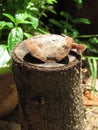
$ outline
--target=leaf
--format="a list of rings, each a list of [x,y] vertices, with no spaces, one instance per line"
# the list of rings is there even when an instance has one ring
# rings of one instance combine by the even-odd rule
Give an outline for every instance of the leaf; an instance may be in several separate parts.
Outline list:
[[[28,4],[26,8],[29,10],[35,12],[33,13],[38,13],[38,8],[36,8],[33,2],[28,2]]]
[[[36,29],[38,26],[38,19],[34,17],[32,17],[32,26]]]
[[[35,30],[38,26],[38,18],[35,17],[30,14],[29,15],[26,11],[25,13],[18,13],[15,15],[16,19],[16,23],[17,25],[20,24],[28,24],[32,25]]]
[[[89,19],[85,18],[78,18],[74,20],[75,23],[79,23],[90,24],[91,23]]]
[[[7,45],[0,45],[0,68],[3,67],[7,67],[7,63],[10,59],[10,55],[8,53],[7,49]]]
[[[23,31],[20,27],[16,27],[14,28],[13,28],[9,34],[8,39],[8,50],[10,54],[11,54],[11,53],[13,49],[16,45],[17,44],[21,41],[23,40]]]
[[[76,3],[77,9],[81,9],[83,4],[83,0],[74,0]]]
[[[83,0],[77,0],[77,1],[78,4],[82,4],[83,2]]]
[[[87,35],[80,35],[79,38],[89,38],[94,37],[98,37],[98,34],[89,34]]]
[[[71,16],[68,12],[62,11],[60,13],[61,17],[62,16],[69,20],[72,20],[72,17]]]
[[[5,13],[3,13],[3,15],[10,19],[14,24],[16,20],[15,19],[12,15]]]
[[[25,37],[28,38],[32,37],[32,35],[28,33],[24,33]]]
[[[38,25],[38,21],[39,23],[38,18],[34,17],[31,15],[29,15],[30,21],[34,29],[37,29]]]
[[[49,22],[60,28],[62,28],[62,24],[58,21],[54,19],[49,19]]]
[[[96,83],[97,73],[97,61],[94,57],[93,60],[93,66],[94,72],[93,83],[94,91],[96,87]]]
[[[13,23],[11,22],[0,21],[0,30],[1,30],[7,27],[8,28],[13,28]]]
[[[38,28],[38,31],[42,34],[49,34],[49,32],[41,28]]]
[[[15,15],[16,21],[16,23],[17,25],[21,23],[25,23],[25,20],[30,17],[29,16],[27,13],[28,12],[20,12],[22,13],[18,13]],[[27,21],[26,20],[26,22],[27,22]]]
[[[47,0],[45,1],[49,4],[52,4],[57,3],[57,0]]]
[[[8,45],[0,45],[0,58],[6,49],[8,47],[6,46]]]

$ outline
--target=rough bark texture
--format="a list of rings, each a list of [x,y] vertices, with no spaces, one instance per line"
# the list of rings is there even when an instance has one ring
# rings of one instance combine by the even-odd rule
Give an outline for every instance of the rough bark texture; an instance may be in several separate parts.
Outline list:
[[[82,94],[82,89],[80,85],[80,61],[76,54],[76,58],[71,62],[66,64],[62,63],[52,64],[45,64],[37,61],[37,60],[30,57],[23,41],[14,49],[13,54],[13,69],[16,83],[18,92],[19,94],[19,99],[21,106],[21,112],[23,116],[22,121],[21,119],[22,130],[84,130],[84,112]]]

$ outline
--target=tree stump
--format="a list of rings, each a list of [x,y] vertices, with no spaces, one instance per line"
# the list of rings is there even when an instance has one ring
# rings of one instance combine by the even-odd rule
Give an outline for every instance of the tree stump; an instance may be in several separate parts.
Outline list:
[[[59,63],[51,63],[47,64],[33,57],[29,54],[29,50],[26,47],[24,41],[20,43],[15,47],[15,48],[12,55],[13,61],[13,67],[14,75],[16,83],[19,96],[19,100],[21,108],[21,112],[23,117],[21,121],[22,130],[84,130],[84,111],[82,93],[82,89],[80,85],[80,56],[75,52],[71,51],[69,55]]]

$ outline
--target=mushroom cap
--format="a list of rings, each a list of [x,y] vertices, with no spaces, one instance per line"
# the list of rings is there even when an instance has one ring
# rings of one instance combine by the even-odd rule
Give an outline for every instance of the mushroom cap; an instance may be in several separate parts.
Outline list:
[[[37,58],[42,61],[45,62],[53,61],[58,62],[68,55],[72,46],[73,42],[73,39],[72,38],[65,35],[64,36],[60,35],[52,34],[46,34],[42,35],[37,35],[30,38],[26,40],[24,40],[25,43],[30,53],[33,57]]]

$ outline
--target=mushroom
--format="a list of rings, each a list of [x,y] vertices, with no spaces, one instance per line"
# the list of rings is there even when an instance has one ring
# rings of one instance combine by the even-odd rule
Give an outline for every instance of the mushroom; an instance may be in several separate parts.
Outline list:
[[[71,49],[77,49],[77,50],[79,53],[85,50],[85,46],[84,44],[80,44],[74,43],[74,41],[71,37],[64,35],[48,34],[44,34],[46,35],[40,35],[34,36],[24,41],[31,55],[36,58],[44,62],[50,62],[50,61],[54,62],[58,62],[62,60],[62,59],[68,55]]]

